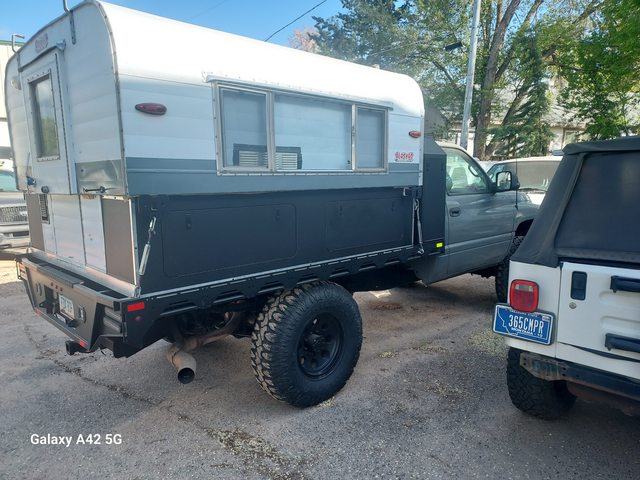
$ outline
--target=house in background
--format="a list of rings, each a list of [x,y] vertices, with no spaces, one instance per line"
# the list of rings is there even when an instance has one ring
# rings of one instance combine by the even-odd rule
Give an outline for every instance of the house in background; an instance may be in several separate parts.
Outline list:
[[[570,143],[586,140],[584,133],[585,129],[585,124],[574,118],[574,114],[562,106],[559,99],[561,89],[564,87],[562,79],[555,79],[550,82],[549,89],[549,97],[551,104],[549,112],[545,115],[545,119],[550,126],[553,136],[549,143],[547,154],[555,150],[559,150]],[[456,122],[451,124],[446,140],[459,144],[461,133],[461,122]],[[499,98],[498,102],[503,105],[510,105],[514,97],[514,93],[508,90],[501,90],[496,94]],[[493,112],[491,127],[499,127],[502,119],[506,112],[506,108]],[[469,131],[468,149],[469,153],[473,153],[473,142],[475,134],[475,130],[472,124]],[[501,156],[494,156],[490,160],[499,160],[505,158]]]

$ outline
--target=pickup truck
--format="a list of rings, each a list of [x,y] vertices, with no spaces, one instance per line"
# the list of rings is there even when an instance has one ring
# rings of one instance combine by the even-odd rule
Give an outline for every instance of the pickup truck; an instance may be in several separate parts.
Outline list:
[[[506,191],[499,192],[500,177],[495,177],[495,182],[486,174],[477,161],[459,146],[451,143],[437,142],[446,155],[446,176],[445,251],[443,255],[419,262],[416,272],[419,278],[427,284],[465,273],[472,273],[495,278],[496,295],[499,301],[506,301],[509,270],[509,260],[530,228],[539,206],[525,193],[518,191],[519,183],[517,176],[511,171],[513,186]]]
[[[7,159],[0,159],[0,249],[20,247],[25,247],[29,245],[29,234],[27,218],[27,210],[23,194],[16,187],[16,180],[13,168],[13,162]]]
[[[424,100],[418,84],[409,77],[157,17],[98,1],[84,1],[44,27],[8,61],[6,80],[6,100],[19,188],[25,192],[31,236],[31,252],[18,259],[18,270],[35,312],[70,337],[66,345],[68,354],[110,349],[116,357],[129,356],[162,339],[170,342],[166,355],[184,384],[195,378],[193,349],[228,335],[251,338],[251,363],[260,386],[274,398],[302,407],[318,404],[342,389],[359,359],[363,325],[352,292],[388,288],[419,280],[430,283],[467,272],[496,276],[498,298],[505,298],[508,260],[531,224],[536,208],[517,192],[517,179],[510,171],[499,174],[494,183],[467,153],[453,145],[440,146],[423,134]]]

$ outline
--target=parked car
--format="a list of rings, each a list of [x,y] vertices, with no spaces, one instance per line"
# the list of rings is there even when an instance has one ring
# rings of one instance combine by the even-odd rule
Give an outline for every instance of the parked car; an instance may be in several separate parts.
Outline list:
[[[13,162],[10,160],[0,160],[0,249],[15,247],[23,247],[29,245],[29,232],[27,218],[27,209],[23,194],[17,188],[15,175],[13,169]]]
[[[490,160],[482,161],[479,160],[478,162],[485,172],[488,172],[491,168],[493,166],[499,162]]]
[[[506,160],[495,163],[489,168],[487,172],[492,181],[495,181],[497,174],[504,171],[508,171],[517,175],[520,185],[520,192],[526,193],[532,202],[538,205],[541,204],[551,181],[562,157],[558,156],[540,156]]]
[[[640,242],[639,206],[640,202],[640,136],[614,140],[569,145],[531,229],[510,263],[510,287],[508,304],[498,304],[495,310],[493,330],[506,336],[508,346],[507,383],[512,402],[519,409],[534,416],[547,419],[557,418],[569,410],[578,396],[609,403],[630,414],[640,414]]]

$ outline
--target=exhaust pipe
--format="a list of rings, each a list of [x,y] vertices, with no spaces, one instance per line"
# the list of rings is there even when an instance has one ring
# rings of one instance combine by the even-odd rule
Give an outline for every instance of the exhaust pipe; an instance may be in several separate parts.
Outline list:
[[[170,363],[177,369],[179,382],[183,384],[189,384],[195,377],[197,363],[194,357],[185,350],[184,346],[176,344],[172,344],[167,352],[167,357]]]
[[[235,312],[229,315],[229,320],[222,328],[201,336],[193,336],[177,342],[171,345],[167,352],[167,357],[169,361],[178,371],[178,380],[183,384],[187,384],[194,380],[196,371],[196,359],[189,353],[198,348],[218,340],[234,332],[238,326],[245,318],[243,314],[239,312]],[[178,331],[175,338],[181,338]]]

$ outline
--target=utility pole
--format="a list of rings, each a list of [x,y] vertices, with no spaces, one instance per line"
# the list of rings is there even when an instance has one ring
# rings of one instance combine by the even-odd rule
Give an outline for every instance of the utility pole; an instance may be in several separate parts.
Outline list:
[[[477,49],[477,40],[481,0],[475,0],[469,51],[468,68],[467,74],[462,126],[460,145],[467,150],[468,142],[469,128],[471,108],[473,92],[475,68]]]

